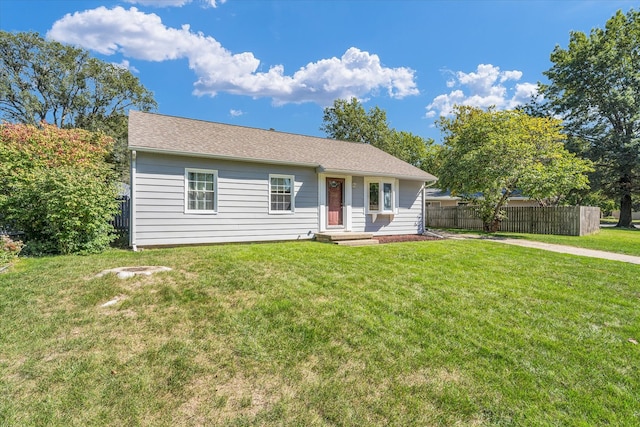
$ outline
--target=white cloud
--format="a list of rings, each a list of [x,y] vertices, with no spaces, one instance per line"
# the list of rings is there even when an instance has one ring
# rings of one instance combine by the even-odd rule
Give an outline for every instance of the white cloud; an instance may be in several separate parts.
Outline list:
[[[520,71],[515,70],[511,71],[506,71],[501,74],[500,78],[500,82],[504,82],[508,80],[513,80],[517,81],[521,79],[523,73]]]
[[[139,4],[144,6],[167,7],[181,7],[187,4],[192,2],[194,0],[124,0],[128,3],[135,4]],[[218,3],[223,4],[228,0],[201,0],[201,2],[211,7],[217,7]]]
[[[231,117],[237,117],[241,116],[245,114],[242,110],[239,110],[231,109],[229,113]]]
[[[513,104],[518,105],[528,103],[532,97],[538,95],[538,88],[537,84],[531,83],[523,83],[521,84],[516,84],[515,88],[515,92],[512,100]]]
[[[518,81],[522,78],[523,72],[517,70],[501,71],[499,67],[488,64],[479,64],[475,72],[467,73],[460,71],[454,73],[455,78],[448,80],[446,84],[448,88],[456,88],[449,93],[437,96],[427,107],[426,118],[450,115],[455,105],[464,105],[485,108],[493,106],[499,109],[510,109],[529,101],[530,97],[537,93],[537,85],[533,83],[519,83],[512,87],[507,87],[505,83],[511,81]]]
[[[135,8],[127,9],[120,7],[109,9],[101,7],[95,9],[68,14],[54,24],[46,36],[61,42],[73,44],[107,55],[119,53],[128,58],[150,61],[165,61],[185,58],[197,77],[194,87],[194,94],[215,96],[219,92],[258,97],[270,97],[276,105],[291,103],[315,102],[323,106],[329,105],[337,98],[357,97],[361,99],[372,93],[385,89],[390,97],[401,98],[419,93],[415,81],[414,70],[402,67],[390,68],[382,66],[379,56],[351,47],[342,56],[319,60],[303,66],[292,75],[286,75],[283,65],[275,65],[265,72],[258,72],[260,61],[250,52],[234,54],[226,49],[212,37],[192,32],[187,24],[178,29],[165,26],[157,14],[144,13]]]
[[[464,93],[460,90],[455,90],[450,93],[437,96],[428,107],[427,117],[435,117],[437,114],[436,110],[440,111],[442,115],[446,115],[450,113],[455,105],[463,103],[465,98]],[[447,114],[442,114],[442,112],[447,112]]]

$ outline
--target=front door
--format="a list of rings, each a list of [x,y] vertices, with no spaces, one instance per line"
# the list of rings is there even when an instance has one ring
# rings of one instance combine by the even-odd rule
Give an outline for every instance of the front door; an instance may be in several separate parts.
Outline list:
[[[334,178],[327,178],[326,182],[327,190],[328,209],[327,224],[330,227],[336,227],[343,226],[343,216],[344,194],[344,179]]]

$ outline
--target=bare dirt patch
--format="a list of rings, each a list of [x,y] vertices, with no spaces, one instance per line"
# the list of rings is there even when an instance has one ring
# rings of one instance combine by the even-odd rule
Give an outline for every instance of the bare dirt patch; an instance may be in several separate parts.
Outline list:
[[[253,419],[261,412],[265,411],[282,399],[290,399],[296,394],[276,377],[265,375],[249,378],[241,374],[229,378],[225,378],[210,374],[198,378],[192,382],[189,388],[189,399],[180,406],[180,417],[192,421],[196,421],[197,425],[211,423],[218,425],[230,424],[232,420],[242,418]]]
[[[105,270],[99,273],[96,277],[101,277],[108,274],[113,273],[118,277],[122,279],[132,277],[136,275],[144,275],[148,276],[154,273],[165,271],[171,271],[171,268],[162,266],[137,266],[135,267],[122,267]]]

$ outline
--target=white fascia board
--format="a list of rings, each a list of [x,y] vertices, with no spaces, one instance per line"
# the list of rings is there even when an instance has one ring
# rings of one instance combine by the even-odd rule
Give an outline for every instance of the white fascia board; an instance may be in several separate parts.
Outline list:
[[[431,180],[414,176],[405,175],[399,174],[387,174],[374,171],[354,171],[334,169],[328,169],[320,167],[318,169],[318,173],[346,175],[368,177],[393,178],[403,180],[424,182],[431,183],[435,183],[438,179]]]

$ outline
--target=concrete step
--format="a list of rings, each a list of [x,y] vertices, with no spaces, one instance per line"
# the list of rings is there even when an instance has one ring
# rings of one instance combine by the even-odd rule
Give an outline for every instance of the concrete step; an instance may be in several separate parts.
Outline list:
[[[333,242],[355,240],[365,240],[373,238],[373,233],[347,232],[325,232],[323,233],[316,233],[315,237],[317,241],[322,242],[328,243]]]
[[[343,240],[335,241],[334,243],[338,245],[345,246],[358,246],[375,245],[379,243],[379,241],[375,239],[358,239],[356,240]]]

